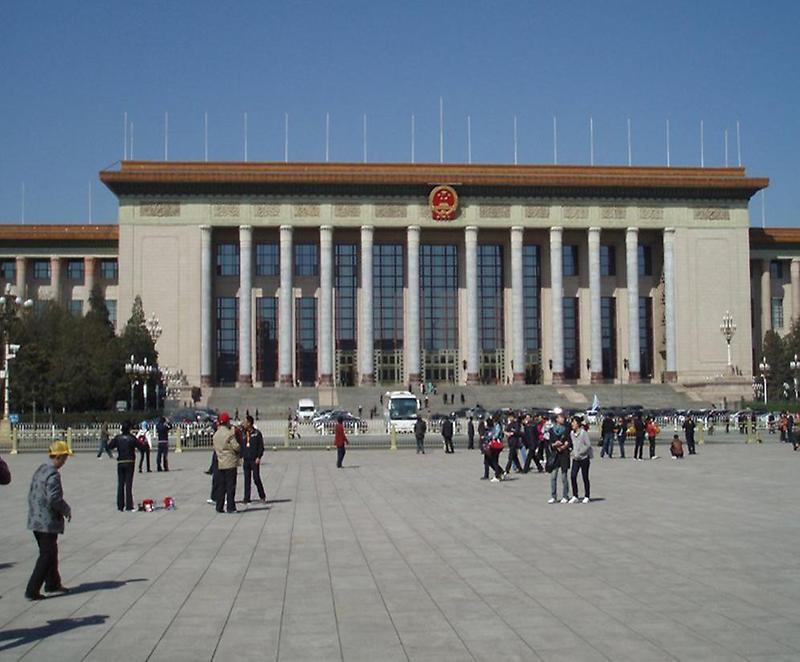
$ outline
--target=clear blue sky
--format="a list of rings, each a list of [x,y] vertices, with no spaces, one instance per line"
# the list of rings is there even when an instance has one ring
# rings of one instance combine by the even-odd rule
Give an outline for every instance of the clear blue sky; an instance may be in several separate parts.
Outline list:
[[[210,159],[243,159],[243,112],[249,113],[249,160],[282,160],[284,111],[290,114],[290,160],[324,160],[325,112],[331,114],[331,160],[361,160],[362,113],[367,113],[369,161],[410,160],[410,115],[416,114],[416,161],[438,161],[438,99],[445,99],[445,161],[466,161],[466,115],[472,115],[473,162],[513,162],[512,115],[518,115],[519,160],[523,163],[552,163],[552,116],[558,115],[560,164],[589,162],[589,116],[594,118],[596,164],[626,164],[626,119],[632,118],[634,165],[665,164],[665,119],[670,118],[672,165],[700,165],[699,123],[705,121],[705,165],[724,164],[724,129],[729,130],[729,163],[736,164],[735,121],[741,121],[742,157],[749,174],[771,177],[766,203],[768,225],[797,225],[795,198],[800,182],[800,79],[800,3],[778,0],[763,3],[735,0],[652,2],[497,1],[439,2],[414,0],[315,2],[264,0],[248,2],[82,2],[8,0],[0,5],[0,222],[18,222],[24,181],[27,222],[86,222],[91,181],[94,222],[114,222],[117,200],[97,181],[97,172],[123,157],[123,112],[134,122],[135,158],[163,159],[164,111],[169,111],[169,159],[203,159],[203,112],[208,111]],[[752,222],[760,225],[761,201],[751,203]]]

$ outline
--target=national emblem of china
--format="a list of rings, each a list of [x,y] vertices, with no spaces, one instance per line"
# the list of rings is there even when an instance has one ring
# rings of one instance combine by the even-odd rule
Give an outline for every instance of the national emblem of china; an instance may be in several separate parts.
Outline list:
[[[454,220],[456,216],[458,208],[458,196],[453,187],[445,185],[441,185],[433,188],[429,196],[429,203],[433,220],[442,221],[447,221]]]

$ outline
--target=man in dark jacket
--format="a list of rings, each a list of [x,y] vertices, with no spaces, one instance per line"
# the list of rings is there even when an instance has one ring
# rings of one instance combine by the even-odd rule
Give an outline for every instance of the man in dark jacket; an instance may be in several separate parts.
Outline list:
[[[172,427],[167,421],[165,417],[161,416],[156,426],[157,440],[157,471],[162,471],[162,460],[163,462],[163,471],[169,471],[168,463],[169,433]]]
[[[445,446],[445,453],[454,453],[452,438],[453,438],[453,423],[451,418],[448,417],[443,420],[441,431]]]
[[[602,446],[600,456],[601,458],[607,455],[610,459],[613,454],[614,436],[615,424],[613,418],[608,411],[604,416],[601,425]]]
[[[121,433],[113,438],[109,443],[109,449],[117,449],[117,465],[118,477],[117,506],[119,511],[134,511],[132,488],[136,458],[136,450],[141,449],[142,445],[131,433],[131,423],[126,421],[121,424]]]
[[[643,445],[645,437],[645,424],[641,412],[637,412],[633,420],[633,425],[635,437],[634,459],[642,462],[643,449]]]
[[[244,503],[251,503],[251,478],[255,485],[262,503],[266,502],[266,495],[260,475],[260,466],[264,451],[264,445],[262,433],[254,425],[254,420],[252,416],[246,415],[241,443],[243,464],[244,482]]]
[[[417,419],[414,425],[414,432],[416,440],[416,451],[418,455],[420,453],[425,454],[424,445],[424,439],[427,428],[427,426],[420,414],[417,414]]]
[[[467,449],[474,449],[475,426],[474,425],[472,416],[470,416],[468,422],[467,428],[468,444]]]
[[[685,419],[683,425],[689,455],[695,454],[695,431],[696,425],[692,415],[688,414]]]
[[[538,473],[543,472],[538,445],[537,429],[530,415],[526,414],[523,419],[522,430],[522,442],[526,450],[526,457],[523,469],[523,473],[529,473],[531,462],[535,463]]]
[[[516,472],[520,473],[523,469],[519,459],[519,453],[522,443],[522,432],[519,417],[513,413],[509,415],[504,434],[507,440],[509,450],[507,463],[505,469],[505,475],[508,476],[513,465]]]

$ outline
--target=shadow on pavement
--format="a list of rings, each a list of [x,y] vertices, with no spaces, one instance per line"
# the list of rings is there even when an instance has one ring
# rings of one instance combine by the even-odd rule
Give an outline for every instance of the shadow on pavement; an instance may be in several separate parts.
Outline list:
[[[265,502],[266,504],[287,503],[292,501],[292,499],[274,499],[272,500],[268,500]]]
[[[0,632],[0,652],[21,646],[34,643],[51,636],[64,633],[80,627],[103,624],[109,616],[106,615],[95,615],[91,616],[65,619],[49,620],[46,625],[36,627],[7,630]]]
[[[111,580],[85,583],[72,587],[68,594],[58,594],[49,597],[55,597],[72,595],[103,590],[108,590],[117,589],[122,587],[129,583],[137,582],[148,581],[145,577],[128,580]]]
[[[14,566],[16,562],[3,562],[5,563],[0,563],[0,570],[4,570]]]
[[[237,511],[243,514],[245,513],[263,511],[267,511],[271,509],[271,506],[263,506],[259,507],[251,507],[240,509]]]

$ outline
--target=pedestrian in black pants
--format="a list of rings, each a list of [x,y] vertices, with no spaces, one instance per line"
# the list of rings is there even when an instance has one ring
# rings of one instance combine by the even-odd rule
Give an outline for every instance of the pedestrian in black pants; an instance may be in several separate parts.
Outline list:
[[[138,438],[140,442],[139,448],[140,452],[139,467],[139,473],[142,473],[142,469],[143,463],[146,459],[147,472],[151,472],[151,462],[150,458],[151,444],[151,435],[147,428],[147,422],[142,422]]]
[[[416,442],[416,450],[417,454],[425,454],[424,445],[424,438],[427,430],[427,426],[420,414],[417,414],[417,419],[414,425],[414,431]]]
[[[643,460],[643,447],[645,435],[645,425],[642,419],[642,415],[639,411],[634,418],[633,424],[635,435],[634,459],[641,461]]]
[[[519,459],[519,451],[522,439],[521,436],[520,423],[515,414],[511,414],[504,433],[508,443],[509,452],[504,474],[508,476],[513,465],[517,473],[522,472],[523,468]]]
[[[526,449],[526,457],[523,469],[523,473],[529,473],[531,462],[534,462],[539,473],[543,472],[540,453],[544,449],[540,449],[540,445],[537,438],[536,428],[533,424],[530,415],[526,414],[523,419],[522,432],[522,442]]]
[[[627,435],[627,425],[624,417],[619,417],[615,430],[619,447],[620,454],[620,458],[625,459],[625,443]]]
[[[163,471],[169,471],[168,460],[169,438],[169,432],[172,427],[163,415],[156,425],[156,430],[158,443],[157,450],[157,471],[162,471],[162,462],[163,464]]]
[[[467,428],[468,444],[467,449],[474,449],[474,443],[475,429],[472,416],[470,416],[468,422]]]
[[[244,430],[242,437],[242,451],[244,482],[244,503],[251,503],[251,479],[255,485],[262,503],[266,501],[266,495],[260,475],[260,466],[264,451],[263,437],[260,431],[254,427],[254,418],[248,414],[245,419]]]
[[[216,495],[216,510],[220,513],[224,512],[227,503],[227,513],[236,513],[235,497],[238,466],[241,453],[240,443],[237,437],[236,431],[230,424],[230,415],[223,411],[218,418],[218,427],[213,436],[213,443],[217,460],[217,470],[214,476],[219,480]]]
[[[441,433],[444,441],[445,449],[445,454],[452,454],[454,451],[452,439],[453,435],[453,422],[449,417],[444,419],[441,429]]]
[[[217,459],[216,452],[212,452],[212,461],[209,470],[206,472],[212,476],[212,483],[210,497],[206,502],[210,504],[216,504],[220,486],[220,477],[217,468]]]
[[[118,475],[117,506],[119,511],[134,511],[134,504],[132,490],[133,479],[136,459],[136,451],[140,443],[131,433],[131,423],[126,421],[122,423],[121,433],[113,438],[109,443],[109,449],[117,449],[117,469]]]
[[[685,433],[688,454],[691,455],[695,454],[695,432],[696,424],[694,418],[688,414],[683,424],[683,426]]]

